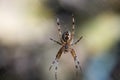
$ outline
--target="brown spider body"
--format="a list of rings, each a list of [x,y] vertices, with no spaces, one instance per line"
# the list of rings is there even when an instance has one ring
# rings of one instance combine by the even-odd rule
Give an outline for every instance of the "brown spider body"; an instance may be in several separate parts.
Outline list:
[[[64,47],[64,52],[69,52],[71,46],[71,42],[72,38],[70,31],[67,31],[63,33],[62,36],[61,40],[63,41],[61,41]]]
[[[49,39],[51,40],[62,46],[59,50],[55,58],[55,59],[51,65],[49,69],[49,71],[52,67],[53,66],[54,66],[55,72],[55,79],[57,80],[57,76],[58,62],[63,52],[66,53],[66,52],[70,52],[72,56],[74,59],[76,69],[82,70],[81,69],[80,62],[79,61],[76,54],[74,48],[73,50],[72,46],[77,44],[83,37],[81,36],[77,41],[73,43],[72,40],[73,42],[74,32],[74,26],[75,28],[74,21],[74,17],[72,14],[73,19],[72,20],[73,24],[72,27],[72,31],[70,32],[71,31],[66,31],[62,34],[60,27],[59,20],[57,17],[57,21],[58,29],[60,40],[60,42],[55,40],[51,38]]]

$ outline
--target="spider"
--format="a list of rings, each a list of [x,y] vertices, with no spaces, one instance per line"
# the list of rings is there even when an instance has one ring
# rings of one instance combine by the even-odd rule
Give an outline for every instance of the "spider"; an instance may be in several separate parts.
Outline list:
[[[57,18],[57,23],[59,36],[60,38],[60,42],[55,40],[51,38],[49,39],[52,41],[62,46],[59,50],[56,56],[54,61],[52,63],[49,69],[50,71],[52,67],[54,67],[55,73],[55,79],[57,80],[57,75],[58,63],[61,56],[63,52],[66,53],[66,52],[70,52],[74,60],[75,66],[76,69],[81,71],[82,70],[80,64],[80,63],[74,49],[72,47],[78,43],[83,37],[82,35],[76,42],[72,43],[74,42],[72,42],[74,37],[75,23],[74,16],[72,13],[72,31],[70,32],[71,31],[66,31],[62,34],[60,26],[61,26],[59,20],[59,18]]]

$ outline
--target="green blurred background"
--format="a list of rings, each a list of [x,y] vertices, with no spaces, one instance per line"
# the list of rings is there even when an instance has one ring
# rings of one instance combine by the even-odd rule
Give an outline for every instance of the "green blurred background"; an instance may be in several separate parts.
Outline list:
[[[58,76],[58,80],[120,80],[120,23],[120,0],[0,0],[0,80],[54,80],[54,70],[49,71],[49,67],[51,63],[54,59],[58,51],[61,46],[58,45],[49,40],[49,38],[53,38],[59,40],[56,22],[56,17],[60,18],[60,22],[62,31],[63,32],[67,30],[71,30],[72,26],[72,13],[75,17],[75,41],[81,36],[83,36],[83,38],[74,48],[79,59],[83,70],[82,76],[80,73],[77,79],[75,74],[76,70],[74,66],[74,62],[71,54],[63,54],[59,62]]]

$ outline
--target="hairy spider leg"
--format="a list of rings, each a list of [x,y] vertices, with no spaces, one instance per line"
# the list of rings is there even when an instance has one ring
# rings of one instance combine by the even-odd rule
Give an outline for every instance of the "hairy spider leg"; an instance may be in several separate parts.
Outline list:
[[[60,43],[60,42],[55,40],[51,38],[50,39],[50,40],[60,45],[62,45],[62,43]]]
[[[77,76],[79,69],[82,73],[82,69],[80,65],[79,59],[78,59],[74,50],[75,49],[71,49],[71,53],[73,58],[74,58],[75,68],[77,69],[76,74]]]
[[[55,73],[55,80],[57,80],[57,73],[58,65],[58,61],[60,58],[62,54],[64,47],[60,48],[60,49],[57,54],[55,59],[52,63],[49,69],[50,71],[52,67],[54,67]]]
[[[83,37],[82,35],[77,41],[72,44],[72,46],[77,44]]]

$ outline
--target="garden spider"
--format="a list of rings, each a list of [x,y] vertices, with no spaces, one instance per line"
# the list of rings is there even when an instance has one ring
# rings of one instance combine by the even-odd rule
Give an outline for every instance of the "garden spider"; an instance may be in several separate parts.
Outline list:
[[[74,50],[72,47],[72,46],[77,44],[83,37],[82,35],[76,42],[72,43],[74,42],[72,42],[74,35],[75,26],[74,15],[72,15],[72,31],[70,32],[71,31],[67,31],[62,34],[60,27],[59,18],[57,18],[57,22],[59,35],[60,39],[61,42],[55,40],[51,38],[49,39],[51,40],[58,44],[62,46],[59,50],[56,56],[54,61],[52,63],[49,69],[50,71],[52,67],[54,67],[55,73],[55,79],[57,80],[57,76],[58,62],[63,52],[65,53],[66,52],[70,52],[71,53],[73,58],[74,58],[74,61],[76,69],[81,71],[81,68],[80,63]]]

